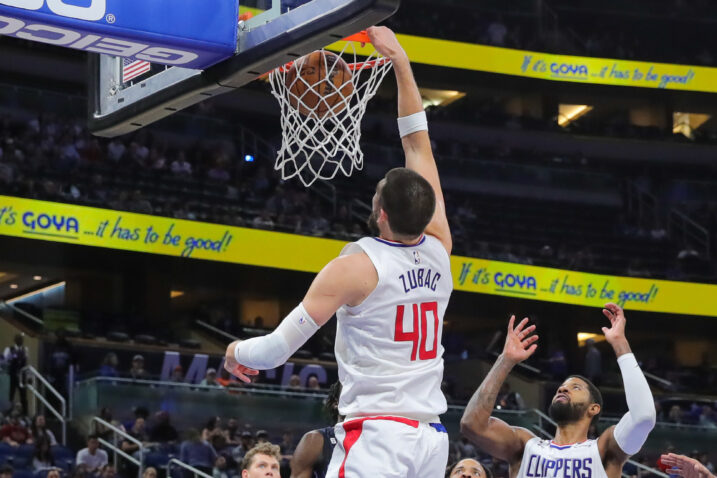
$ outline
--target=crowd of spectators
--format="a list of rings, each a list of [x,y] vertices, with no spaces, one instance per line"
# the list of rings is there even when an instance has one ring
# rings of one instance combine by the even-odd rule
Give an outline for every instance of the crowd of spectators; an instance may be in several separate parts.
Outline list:
[[[717,65],[714,57],[715,45],[709,40],[708,25],[704,19],[717,19],[717,12],[709,2],[690,2],[682,0],[647,4],[642,2],[600,4],[555,0],[542,2],[525,2],[521,5],[512,2],[509,6],[478,4],[454,4],[441,9],[403,8],[386,23],[401,33],[525,50],[572,55],[710,66]]]
[[[79,122],[62,122],[50,115],[24,121],[0,120],[0,191],[9,195],[91,205],[136,212],[311,235],[353,240],[368,233],[364,222],[369,210],[356,209],[354,199],[366,201],[372,193],[372,186],[365,182],[338,183],[336,202],[329,202],[311,189],[305,189],[293,182],[282,182],[264,166],[237,158],[237,145],[231,142],[209,143],[198,139],[186,148],[172,147],[165,137],[142,131],[131,137],[106,141],[91,137]],[[633,262],[618,260],[624,269],[612,271],[595,251],[595,245],[582,239],[572,241],[566,229],[563,243],[528,244],[510,234],[506,238],[480,239],[487,232],[476,225],[475,219],[483,217],[486,208],[477,210],[475,196],[445,191],[455,238],[456,253],[523,263],[613,273],[679,277],[664,270],[653,271],[638,256]],[[614,237],[619,243],[621,235],[658,243],[667,239],[635,227],[628,222]],[[437,154],[452,158],[464,151],[454,151],[455,145],[443,147],[438,139]],[[460,170],[462,164],[445,161],[445,175]],[[534,201],[526,200],[524,208],[534,205]],[[497,151],[498,157],[512,152]],[[603,270],[595,269],[597,263]]]

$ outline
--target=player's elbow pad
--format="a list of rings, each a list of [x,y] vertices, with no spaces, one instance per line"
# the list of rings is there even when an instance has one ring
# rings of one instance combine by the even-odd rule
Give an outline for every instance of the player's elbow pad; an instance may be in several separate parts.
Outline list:
[[[626,398],[629,410],[618,423],[614,431],[614,437],[619,447],[628,455],[635,455],[644,444],[650,432],[654,428],[656,421],[656,414],[653,397],[648,384],[633,354],[626,354],[618,358],[618,362],[622,374]]]
[[[273,369],[282,365],[302,346],[315,334],[319,327],[306,311],[301,303],[290,313],[272,333],[262,337],[253,338],[239,343],[235,352],[235,359],[242,365],[258,370],[266,370]]]

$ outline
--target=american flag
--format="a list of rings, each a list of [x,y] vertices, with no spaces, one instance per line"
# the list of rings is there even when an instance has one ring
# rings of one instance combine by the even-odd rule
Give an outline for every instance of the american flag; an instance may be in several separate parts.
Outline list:
[[[123,83],[131,80],[137,77],[150,71],[151,65],[148,61],[137,60],[130,58],[123,58],[123,63],[122,78]]]

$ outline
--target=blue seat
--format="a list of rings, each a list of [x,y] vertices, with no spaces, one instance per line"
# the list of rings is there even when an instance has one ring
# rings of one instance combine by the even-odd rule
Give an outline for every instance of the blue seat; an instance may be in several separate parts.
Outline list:
[[[67,460],[74,461],[75,457],[74,452],[70,449],[66,447],[58,445],[51,447],[51,452],[52,456],[55,461]]]
[[[34,474],[32,471],[26,470],[16,470],[13,474],[13,478],[34,478]]]
[[[151,466],[156,468],[165,467],[170,460],[169,454],[161,452],[151,452],[146,454],[145,459],[145,466]]]

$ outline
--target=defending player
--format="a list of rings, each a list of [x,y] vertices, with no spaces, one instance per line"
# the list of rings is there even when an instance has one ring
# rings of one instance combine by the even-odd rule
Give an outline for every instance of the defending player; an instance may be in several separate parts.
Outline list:
[[[286,317],[272,334],[232,344],[227,349],[225,367],[244,381],[259,369],[272,369],[282,364],[336,313],[338,319],[335,350],[342,386],[338,412],[347,418],[335,428],[337,444],[327,473],[328,477],[377,478],[390,476],[436,478],[443,476],[448,458],[448,437],[438,418],[448,407],[440,389],[443,373],[441,337],[443,318],[452,289],[449,255],[452,244],[437,167],[431,150],[426,117],[408,58],[392,31],[382,26],[368,29],[371,42],[380,53],[392,60],[398,84],[398,124],[407,167],[390,170],[377,186],[369,222],[379,237],[367,237],[346,246],[339,257],[331,262],[318,274],[300,305]]]
[[[511,478],[585,477],[600,478],[619,478],[624,464],[630,456],[638,452],[655,424],[656,416],[652,394],[625,337],[625,318],[623,310],[619,306],[609,303],[602,312],[611,321],[611,327],[602,327],[605,338],[615,351],[623,379],[628,410],[617,425],[606,429],[597,440],[588,440],[588,428],[599,419],[602,408],[602,398],[598,389],[588,380],[579,376],[568,377],[558,389],[549,409],[549,414],[558,424],[556,435],[553,441],[540,439],[524,428],[510,426],[491,415],[500,387],[514,366],[530,357],[537,348],[538,335],[531,335],[535,329],[534,324],[526,328],[527,317],[514,329],[514,317],[511,317],[503,352],[468,404],[461,421],[461,430],[470,440],[484,451],[509,463]]]
[[[328,467],[336,444],[335,426],[310,431],[304,434],[292,456],[291,463],[291,478],[325,478]],[[338,413],[338,403],[341,390],[341,383],[336,381],[331,387],[325,403],[325,410],[331,419],[333,424],[343,419]]]

